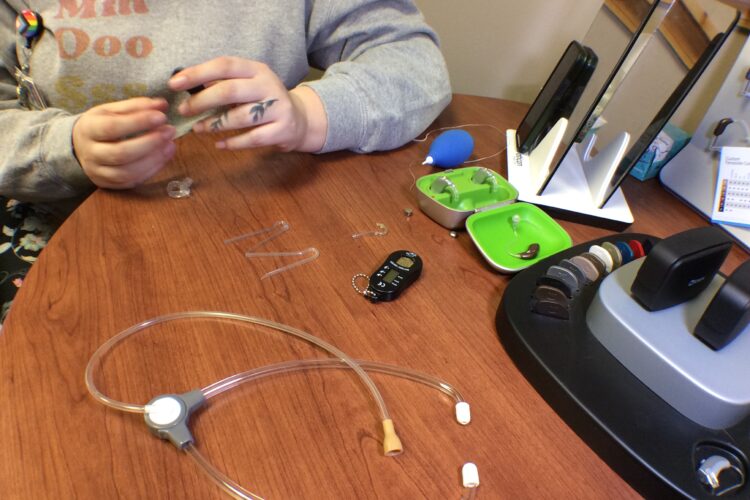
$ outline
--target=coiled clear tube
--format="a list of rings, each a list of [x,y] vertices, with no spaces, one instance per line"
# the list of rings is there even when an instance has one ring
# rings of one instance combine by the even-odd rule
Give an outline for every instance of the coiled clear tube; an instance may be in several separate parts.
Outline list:
[[[107,406],[121,411],[135,413],[145,413],[145,406],[118,401],[108,397],[98,390],[94,381],[94,373],[100,365],[102,358],[116,345],[134,334],[156,325],[181,319],[212,318],[231,320],[261,325],[295,336],[317,346],[333,355],[355,371],[372,395],[378,407],[382,420],[390,420],[389,413],[381,394],[371,379],[355,361],[337,348],[319,338],[301,330],[273,321],[261,318],[231,313],[212,311],[191,311],[164,315],[144,321],[130,327],[111,338],[95,351],[88,363],[85,372],[85,384],[92,397]]]

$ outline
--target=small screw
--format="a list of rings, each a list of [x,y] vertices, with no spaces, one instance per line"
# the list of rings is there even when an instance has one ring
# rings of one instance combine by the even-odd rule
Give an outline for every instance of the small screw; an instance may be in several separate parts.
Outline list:
[[[457,238],[458,235],[457,232],[453,231],[450,231],[449,235],[453,238]]]
[[[411,217],[413,214],[413,210],[410,208],[404,208],[403,212],[406,217]]]

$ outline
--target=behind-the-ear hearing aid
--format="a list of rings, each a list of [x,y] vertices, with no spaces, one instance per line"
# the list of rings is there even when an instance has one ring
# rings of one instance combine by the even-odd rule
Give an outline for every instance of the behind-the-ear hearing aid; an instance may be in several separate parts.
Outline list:
[[[472,182],[478,184],[488,184],[490,187],[490,192],[493,193],[500,189],[496,178],[492,171],[485,167],[481,168],[477,169],[472,178]]]
[[[726,346],[750,326],[750,259],[738,267],[727,279],[714,297],[696,326],[694,333],[696,337],[714,350],[719,350]]]
[[[430,190],[434,193],[439,194],[447,191],[450,195],[450,203],[457,203],[459,198],[459,193],[457,188],[453,182],[445,176],[439,176],[431,185]]]
[[[718,122],[712,133],[712,139],[708,147],[709,151],[720,151],[722,146],[717,145],[719,138],[731,124],[737,123],[743,127],[745,134],[744,140],[746,143],[750,143],[750,128],[745,120],[739,119],[736,120],[729,117],[725,117]]]

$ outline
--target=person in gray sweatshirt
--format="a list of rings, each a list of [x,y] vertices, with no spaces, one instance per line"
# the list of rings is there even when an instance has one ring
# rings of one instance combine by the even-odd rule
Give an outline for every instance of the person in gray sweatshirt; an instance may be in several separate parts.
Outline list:
[[[451,100],[447,70],[434,35],[411,0],[225,0],[218,2],[147,0],[0,0],[0,195],[21,200],[59,200],[87,192],[95,185],[108,188],[128,188],[143,182],[164,167],[174,153],[176,129],[182,120],[219,108],[226,112],[197,123],[194,131],[235,130],[236,135],[215,145],[229,149],[273,145],[289,151],[325,152],[345,149],[362,152],[396,148],[418,135]],[[44,26],[26,48],[24,39],[14,30],[15,20],[25,8],[40,14]],[[204,86],[179,107],[179,120],[167,122],[167,108],[182,91]],[[45,102],[19,101],[17,87],[27,75]],[[310,66],[325,70],[320,79],[303,83]],[[174,68],[185,68],[173,77]]]
[[[285,151],[318,152],[349,150],[362,153],[399,147],[423,131],[450,101],[450,87],[446,66],[433,33],[411,0],[224,0],[220,1],[162,0],[0,0],[0,205],[0,299],[0,319],[6,314],[15,291],[60,220],[43,202],[73,205],[96,187],[124,189],[140,185],[166,166],[176,151],[175,137],[191,129],[198,133],[230,131],[215,143],[220,150],[274,145]],[[325,71],[318,80],[303,82],[312,67]]]

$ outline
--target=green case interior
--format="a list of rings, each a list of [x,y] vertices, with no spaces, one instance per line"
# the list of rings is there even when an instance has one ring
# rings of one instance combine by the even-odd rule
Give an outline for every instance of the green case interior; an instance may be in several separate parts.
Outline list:
[[[565,249],[569,248],[572,244],[570,236],[559,224],[542,210],[534,205],[518,202],[471,215],[466,222],[466,227],[475,244],[487,260],[494,268],[504,272],[516,272]],[[534,259],[524,260],[513,255],[523,252],[534,242],[540,245],[539,253]],[[513,215],[518,215],[520,220],[515,231],[513,225]]]
[[[430,198],[440,205],[456,211],[473,211],[488,206],[517,199],[518,191],[504,178],[496,172],[490,170],[497,183],[498,189],[492,193],[489,184],[479,184],[472,181],[473,176],[481,167],[466,167],[463,168],[430,174],[419,178],[416,182],[417,188],[426,196]],[[459,199],[455,202],[451,202],[449,192],[437,193],[432,192],[431,187],[434,181],[444,176],[454,183],[459,194]]]

